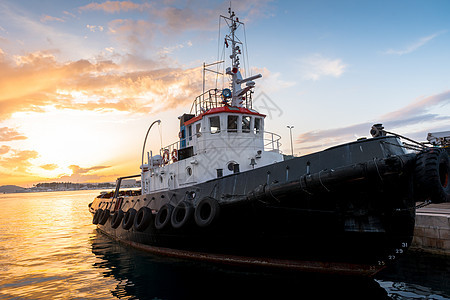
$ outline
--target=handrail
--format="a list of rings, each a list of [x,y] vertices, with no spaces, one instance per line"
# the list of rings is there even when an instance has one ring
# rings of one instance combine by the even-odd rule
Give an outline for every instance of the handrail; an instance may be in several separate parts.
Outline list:
[[[281,151],[279,150],[282,144],[280,143],[281,137],[281,136],[275,133],[264,131],[264,135],[270,135],[270,138],[263,137],[263,141],[268,141],[268,142],[264,144],[264,150],[267,151],[279,151],[277,152]]]
[[[226,105],[226,102],[223,101],[222,90],[216,89],[211,89],[206,91],[200,95],[196,97],[196,98],[192,104],[190,111],[191,115],[193,113],[197,116],[204,112],[217,107],[222,107]],[[245,108],[252,109],[252,97],[253,91],[249,90],[242,96],[243,102],[242,104]]]
[[[275,133],[270,132],[266,131],[261,132],[256,134],[257,135],[263,134],[262,136],[264,151],[279,152],[282,145],[280,141],[281,140],[281,136]],[[164,151],[169,151],[170,156],[174,150],[179,150],[182,141],[187,141],[190,137],[186,137],[164,147],[160,149],[160,156],[163,156]],[[212,136],[220,136],[219,133],[213,133],[209,131],[205,131],[207,132],[202,132],[198,134],[194,134],[192,137],[196,135],[199,137],[204,134],[212,134]],[[243,138],[249,137],[251,134],[253,137],[256,133],[241,133]],[[169,159],[169,162],[167,164],[173,163],[172,159]]]

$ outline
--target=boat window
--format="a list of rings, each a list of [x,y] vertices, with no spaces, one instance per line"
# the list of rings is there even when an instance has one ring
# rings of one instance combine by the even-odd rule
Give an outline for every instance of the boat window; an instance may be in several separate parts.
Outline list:
[[[229,115],[228,118],[228,132],[237,132],[238,116],[233,115]]]
[[[216,117],[211,117],[209,118],[210,124],[210,131],[212,134],[219,133],[220,131],[220,117],[218,116],[214,116]]]
[[[186,169],[186,172],[188,176],[191,176],[192,174],[192,169],[189,165]]]
[[[197,137],[200,137],[201,135],[201,122],[200,122],[196,124],[196,133]]]
[[[248,133],[249,131],[250,133],[250,127],[251,117],[249,116],[243,116],[242,119],[242,132]]]
[[[189,125],[188,128],[188,132],[189,140],[192,140],[192,125]]]
[[[262,121],[261,118],[255,118],[254,127],[254,131],[253,129],[254,134],[257,134],[261,131],[262,127],[261,129],[262,125]]]

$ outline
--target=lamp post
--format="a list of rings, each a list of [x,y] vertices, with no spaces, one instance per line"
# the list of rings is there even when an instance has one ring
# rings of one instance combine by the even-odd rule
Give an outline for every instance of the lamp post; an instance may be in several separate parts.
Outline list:
[[[288,127],[290,131],[290,135],[291,149],[291,155],[294,156],[293,146],[292,133],[292,128],[294,128],[294,126],[287,126],[287,129]]]
[[[160,124],[162,122],[159,120],[157,120],[153,122],[148,129],[148,130],[145,137],[143,146],[141,160],[141,165],[143,169],[144,156],[145,148],[145,147],[148,135],[153,125],[156,123]]]

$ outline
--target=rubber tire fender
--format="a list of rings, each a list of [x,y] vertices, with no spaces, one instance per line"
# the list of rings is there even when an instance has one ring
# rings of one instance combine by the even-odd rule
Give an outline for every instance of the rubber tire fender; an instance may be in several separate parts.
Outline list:
[[[194,209],[191,203],[185,200],[179,203],[174,209],[172,213],[171,219],[171,223],[173,228],[178,229],[183,227],[189,224],[192,218],[193,212],[194,214]]]
[[[162,206],[156,215],[155,220],[155,227],[160,230],[161,230],[167,227],[171,222],[171,218],[172,212],[174,208],[172,205],[167,203]]]
[[[209,197],[204,197],[206,198],[201,199],[197,205],[195,209],[195,220],[196,224],[200,227],[206,227],[210,226],[216,222],[220,215],[220,206],[217,200],[213,198]]]
[[[115,229],[118,228],[121,223],[124,216],[124,213],[122,209],[118,209],[120,210],[115,211],[111,219],[111,227]]]
[[[418,200],[430,199],[434,203],[450,202],[450,161],[448,155],[444,149],[432,148],[431,149],[421,152],[417,155],[415,173],[415,185],[418,196]]]
[[[98,224],[99,222],[100,216],[102,215],[103,211],[103,209],[99,209],[97,210],[96,210],[94,214],[92,223],[94,224]]]
[[[126,211],[125,213],[122,222],[122,228],[126,230],[128,230],[132,227],[134,223],[134,219],[136,214],[136,210],[133,208],[131,208]]]
[[[98,224],[103,225],[106,223],[109,218],[110,214],[110,210],[108,209],[104,209],[102,213],[99,219],[99,220]]]
[[[134,229],[137,231],[141,232],[145,230],[150,224],[152,221],[153,217],[151,209],[147,207],[141,207],[138,211],[134,219]]]

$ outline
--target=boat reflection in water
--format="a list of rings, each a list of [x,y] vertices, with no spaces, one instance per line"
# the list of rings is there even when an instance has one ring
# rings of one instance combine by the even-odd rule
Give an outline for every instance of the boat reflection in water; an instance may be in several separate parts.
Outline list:
[[[349,299],[390,299],[385,291],[375,280],[368,278],[341,277],[328,275],[314,274],[306,274],[295,272],[277,272],[261,269],[245,269],[169,258],[158,256],[123,245],[108,238],[98,232],[92,242],[92,251],[100,261],[93,266],[100,269],[104,277],[116,279],[117,285],[110,293],[115,297],[121,299],[283,299],[300,299],[306,297],[332,299],[338,297]]]

